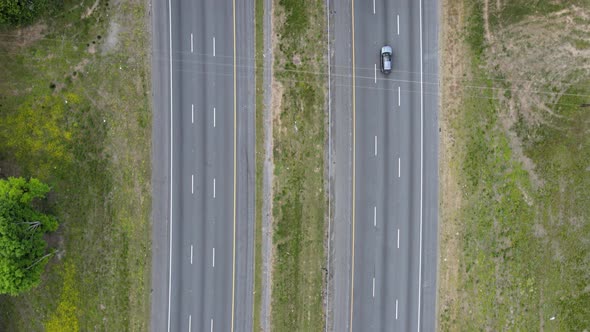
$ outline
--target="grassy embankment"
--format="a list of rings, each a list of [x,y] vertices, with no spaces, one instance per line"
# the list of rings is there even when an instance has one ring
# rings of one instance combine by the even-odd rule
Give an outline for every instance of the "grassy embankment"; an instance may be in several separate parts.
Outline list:
[[[263,52],[264,54],[264,0],[255,0],[255,55],[256,105],[255,126],[256,138],[255,136],[256,165],[255,222],[255,248],[254,287],[253,326],[255,331],[259,330],[261,322],[262,288],[262,225],[263,187],[263,170],[265,154],[264,153],[264,94],[263,85],[264,63]]]
[[[280,86],[273,88],[273,98],[278,98],[273,121],[274,151],[274,184],[273,215],[275,224],[273,241],[275,246],[271,317],[274,331],[320,331],[324,324],[323,299],[322,295],[323,277],[322,269],[325,265],[324,246],[326,201],[324,185],[325,106],[325,42],[324,1],[275,0],[274,5],[274,32],[277,37],[274,53],[275,64],[274,77]]]
[[[150,149],[151,125],[148,48],[149,42],[145,1],[113,1],[64,1],[31,27],[20,29],[3,28],[0,33],[0,175],[36,176],[53,187],[49,202],[51,210],[60,220],[60,229],[49,238],[50,244],[60,252],[49,262],[40,287],[20,297],[0,297],[0,331],[91,331],[147,331],[149,323],[149,270],[151,246],[149,222],[151,206],[150,187]]]
[[[590,163],[590,111],[590,82],[587,77],[590,48],[588,31],[590,8],[587,1],[562,2],[537,1],[535,5],[525,1],[447,0],[443,7],[444,26],[443,45],[443,88],[441,198],[442,215],[440,273],[439,326],[443,331],[466,330],[535,330],[542,329],[572,331],[590,328]]]

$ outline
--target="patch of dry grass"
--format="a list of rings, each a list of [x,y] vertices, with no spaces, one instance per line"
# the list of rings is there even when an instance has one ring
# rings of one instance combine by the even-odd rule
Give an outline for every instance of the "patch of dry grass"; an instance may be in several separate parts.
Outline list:
[[[256,163],[256,189],[255,214],[256,218],[255,223],[255,250],[254,283],[253,329],[256,331],[260,330],[261,325],[262,287],[263,280],[262,275],[263,270],[262,265],[263,256],[262,247],[263,236],[262,227],[263,199],[263,170],[265,154],[264,151],[264,94],[263,85],[264,63],[263,57],[264,51],[264,0],[255,0],[255,38],[256,48],[255,52],[256,56],[255,62],[256,66],[256,126],[255,130],[256,134]]]
[[[439,254],[439,276],[438,280],[439,298],[438,303],[442,330],[449,330],[448,320],[455,320],[459,313],[457,303],[460,297],[461,291],[457,286],[459,282],[459,263],[461,251],[461,238],[460,209],[462,205],[462,196],[461,187],[457,181],[459,174],[459,165],[457,161],[461,147],[458,143],[453,125],[461,114],[462,99],[456,97],[464,95],[464,88],[462,84],[462,78],[469,73],[468,54],[467,46],[460,39],[462,28],[465,24],[463,12],[464,8],[462,1],[453,2],[445,1],[442,7],[441,23],[442,27],[442,43],[444,47],[441,53],[442,61],[441,109],[442,113],[439,122],[441,130],[440,137],[439,168],[440,190],[440,218],[441,226],[439,230],[440,245]]]

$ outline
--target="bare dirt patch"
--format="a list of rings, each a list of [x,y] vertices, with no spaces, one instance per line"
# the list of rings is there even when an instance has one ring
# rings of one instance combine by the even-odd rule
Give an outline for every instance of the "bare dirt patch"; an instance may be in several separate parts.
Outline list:
[[[0,34],[0,45],[8,50],[12,52],[29,46],[42,39],[44,36],[47,29],[47,25],[43,22],[41,22],[28,26],[16,29],[7,34]]]
[[[281,114],[282,101],[282,97],[284,90],[283,85],[275,80],[273,80],[272,85],[271,109],[271,113],[273,129],[283,133],[286,129],[281,123],[280,112]]]
[[[96,45],[94,44],[89,44],[89,46],[87,48],[87,52],[90,54],[95,54],[96,52]]]
[[[83,60],[78,63],[78,64],[73,67],[74,71],[79,72],[83,72],[85,68],[89,63],[90,61],[87,59],[83,59]]]
[[[96,0],[94,4],[90,7],[81,15],[81,19],[84,19],[89,17],[94,11],[97,7],[100,1],[101,0]]]
[[[118,43],[119,37],[119,33],[121,28],[120,24],[114,20],[110,23],[109,27],[105,41],[102,48],[103,53],[106,53],[115,49]]]
[[[485,37],[488,43],[492,41],[492,36],[490,32],[489,15],[489,0],[484,0],[483,9],[483,15],[484,25]]]

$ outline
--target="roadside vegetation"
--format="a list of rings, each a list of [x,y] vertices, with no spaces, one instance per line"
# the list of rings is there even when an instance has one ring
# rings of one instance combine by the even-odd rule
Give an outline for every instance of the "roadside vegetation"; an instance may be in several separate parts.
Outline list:
[[[46,234],[55,231],[59,225],[55,217],[40,211],[40,206],[50,190],[49,186],[34,178],[28,179],[10,177],[6,180],[0,179],[0,284],[0,294],[18,295],[26,292],[40,284],[41,275],[45,268],[47,261],[56,251],[53,250],[46,251],[47,243],[44,238]]]
[[[38,178],[51,187],[46,204],[59,223],[58,231],[44,238],[55,253],[47,264],[39,286],[20,296],[0,296],[0,331],[147,331],[149,322],[149,269],[151,247],[150,224],[150,153],[151,123],[148,49],[149,41],[145,1],[41,1],[48,6],[41,16],[26,25],[0,26],[0,177],[17,176]]]
[[[262,286],[263,281],[262,268],[262,238],[263,234],[262,230],[263,184],[263,169],[265,156],[264,149],[264,94],[263,85],[264,63],[263,57],[264,51],[264,0],[255,0],[255,69],[256,93],[255,136],[256,165],[255,184],[255,243],[254,290],[253,323],[254,331],[259,331],[261,326]]]
[[[275,0],[273,5],[274,61],[273,106],[273,156],[274,162],[273,205],[274,233],[273,240],[275,245],[272,296],[271,323],[275,331],[321,331],[324,325],[323,296],[323,270],[325,266],[324,244],[325,230],[324,224],[327,200],[324,192],[325,98],[325,22],[324,1]]]
[[[45,11],[52,8],[48,3],[48,0],[23,1],[19,0],[0,0],[0,25],[8,24],[12,25],[27,24],[33,21]]]
[[[441,209],[439,289],[439,328],[444,331],[465,330],[545,330],[578,331],[590,329],[590,137],[590,66],[590,3],[586,1],[536,1],[534,6],[528,1],[446,0],[442,7],[443,24],[441,146]]]

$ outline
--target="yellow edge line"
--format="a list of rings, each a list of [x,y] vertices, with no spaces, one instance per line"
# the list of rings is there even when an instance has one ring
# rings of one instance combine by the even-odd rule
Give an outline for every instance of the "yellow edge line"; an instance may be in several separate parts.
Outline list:
[[[235,0],[233,0],[232,3],[233,27],[233,92],[234,96],[233,101],[233,121],[234,127],[233,162],[233,223],[232,268],[232,293],[231,326],[231,332],[234,332],[234,316],[235,294],[235,270],[236,256],[235,252],[236,242],[236,141],[237,125],[236,120],[237,116],[236,99],[236,41],[235,26],[236,22],[235,15]]]
[[[350,306],[350,332],[353,330],[353,323],[354,285],[354,275],[355,253],[355,204],[356,198],[355,191],[356,187],[355,173],[356,175],[355,169],[356,161],[355,163],[356,143],[356,111],[355,106],[356,102],[355,93],[355,35],[354,4],[354,0],[351,0],[352,18],[352,106],[353,126],[352,131],[353,141],[352,145],[353,157],[353,162],[352,167],[353,171],[352,182],[352,242],[351,249],[352,253],[351,266],[351,283]]]

